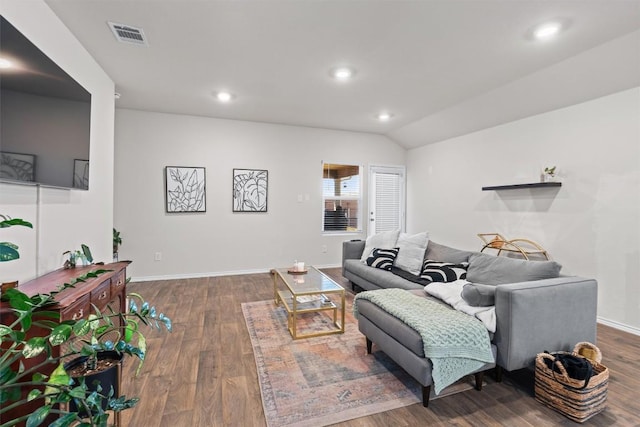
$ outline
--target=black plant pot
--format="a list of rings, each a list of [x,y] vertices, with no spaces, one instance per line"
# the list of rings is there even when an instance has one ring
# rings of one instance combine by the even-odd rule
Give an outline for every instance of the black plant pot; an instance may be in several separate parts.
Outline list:
[[[116,398],[120,396],[120,388],[121,370],[123,354],[113,351],[102,351],[97,354],[97,360],[111,359],[118,362],[102,371],[88,375],[84,375],[86,387],[90,392],[97,391],[98,385],[102,388],[100,394],[107,396],[113,386],[114,392],[113,397]],[[71,361],[64,365],[68,373],[72,369],[85,364],[88,359],[88,356],[82,356]],[[69,403],[70,411],[74,412],[78,412],[79,416],[84,418],[88,416],[85,410],[79,410],[74,400]],[[103,399],[102,404],[103,411],[107,409],[108,399]],[[78,378],[83,377],[73,377],[74,386],[79,384]]]

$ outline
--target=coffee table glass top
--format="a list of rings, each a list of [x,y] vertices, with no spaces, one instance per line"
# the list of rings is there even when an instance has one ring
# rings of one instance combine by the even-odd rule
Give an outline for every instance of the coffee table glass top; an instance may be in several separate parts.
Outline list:
[[[289,290],[294,296],[309,294],[316,294],[320,292],[338,292],[344,290],[341,286],[337,284],[331,279],[312,266],[310,266],[306,274],[292,274],[288,273],[288,268],[284,268],[276,269],[278,273]]]

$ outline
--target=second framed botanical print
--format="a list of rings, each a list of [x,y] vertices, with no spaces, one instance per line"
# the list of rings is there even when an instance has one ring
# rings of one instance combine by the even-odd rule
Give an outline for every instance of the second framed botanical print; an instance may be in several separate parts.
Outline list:
[[[233,212],[267,212],[268,176],[268,171],[256,169],[233,169]]]

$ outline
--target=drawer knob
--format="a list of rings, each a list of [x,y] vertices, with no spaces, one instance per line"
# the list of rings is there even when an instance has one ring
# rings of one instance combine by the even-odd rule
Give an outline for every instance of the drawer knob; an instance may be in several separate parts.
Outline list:
[[[99,300],[105,299],[107,297],[107,293],[106,291],[102,291],[104,292],[99,296]]]
[[[72,320],[77,320],[83,317],[84,311],[84,310],[82,307],[79,311],[72,316]]]

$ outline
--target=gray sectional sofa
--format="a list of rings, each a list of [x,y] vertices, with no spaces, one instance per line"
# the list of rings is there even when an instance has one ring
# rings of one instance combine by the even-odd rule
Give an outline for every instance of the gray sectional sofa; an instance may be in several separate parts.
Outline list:
[[[537,354],[545,350],[553,351],[570,350],[576,343],[584,341],[596,343],[597,282],[592,279],[559,275],[560,264],[543,261],[529,261],[460,250],[429,241],[424,259],[455,263],[469,262],[466,279],[478,285],[466,285],[463,291],[480,305],[495,305],[496,330],[490,336],[497,367],[511,371],[523,368],[532,368]],[[423,385],[423,393],[428,393],[431,382],[431,364],[424,356],[421,337],[413,330],[374,304],[360,299],[358,306],[358,317],[359,329],[366,337],[369,351],[372,341]],[[365,245],[365,241],[348,241],[343,243],[343,274],[352,284],[354,291],[390,288],[402,288],[426,298],[432,298],[424,292],[425,281],[416,276],[395,268],[391,271],[371,267],[361,260]],[[428,405],[428,396],[423,396],[423,405]]]

